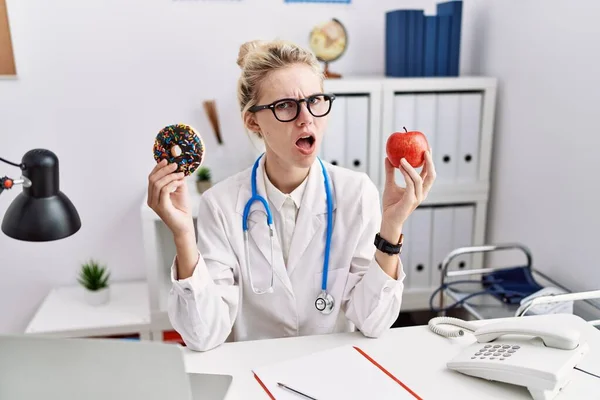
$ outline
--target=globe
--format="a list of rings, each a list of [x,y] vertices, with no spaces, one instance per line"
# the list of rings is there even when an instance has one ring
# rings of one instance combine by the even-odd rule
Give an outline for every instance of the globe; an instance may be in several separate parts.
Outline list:
[[[347,47],[347,33],[343,24],[338,20],[334,18],[314,27],[310,34],[309,41],[311,49],[319,60],[325,63],[325,76],[329,78],[338,78],[342,75],[329,71],[329,63],[339,59],[343,54]]]

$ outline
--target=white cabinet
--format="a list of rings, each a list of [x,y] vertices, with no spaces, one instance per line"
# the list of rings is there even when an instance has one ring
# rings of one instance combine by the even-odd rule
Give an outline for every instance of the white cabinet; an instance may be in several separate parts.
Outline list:
[[[385,145],[390,134],[405,129],[423,131],[432,147],[438,178],[427,199],[411,216],[404,227],[405,243],[402,259],[406,275],[403,310],[428,309],[430,296],[440,282],[440,265],[447,254],[454,248],[485,243],[485,237],[496,96],[496,79],[481,77],[435,78],[393,78],[381,77],[359,78],[346,77],[341,79],[325,80],[325,91],[336,94],[319,154],[322,159],[347,168],[366,173],[383,192],[385,181]],[[143,203],[141,211],[143,226],[152,325],[156,336],[163,330],[171,329],[166,313],[166,297],[170,288],[169,268],[176,253],[168,230],[150,209]],[[478,268],[481,264],[481,254],[456,258],[450,268]],[[402,174],[396,170],[396,182],[404,186]],[[198,200],[198,194],[191,190],[195,204]]]
[[[363,115],[368,115],[368,129],[364,129],[360,143],[367,143],[367,173],[383,193],[385,182],[384,162],[388,136],[397,131],[420,131],[425,134],[432,149],[437,175],[436,182],[425,202],[411,216],[402,230],[405,236],[402,260],[406,276],[403,310],[428,309],[430,296],[441,281],[441,264],[450,251],[457,248],[485,243],[485,237],[496,96],[496,79],[483,77],[453,78],[390,78],[372,79],[352,78],[326,82],[326,89],[343,99],[344,105],[336,104],[346,112],[346,118],[337,114],[333,119],[332,135],[325,138],[324,158],[331,162],[327,149],[334,148],[338,159],[345,159],[345,167],[352,168],[351,151],[357,151],[347,143],[359,143],[356,138],[358,130],[351,130],[348,124],[351,118],[364,127]],[[482,265],[483,256],[476,254],[455,258],[450,266],[451,269],[472,269]],[[348,106],[350,99],[360,98],[369,103],[368,114],[360,107],[352,108]],[[395,182],[404,187],[404,176],[396,169]],[[345,133],[339,133],[344,125]]]

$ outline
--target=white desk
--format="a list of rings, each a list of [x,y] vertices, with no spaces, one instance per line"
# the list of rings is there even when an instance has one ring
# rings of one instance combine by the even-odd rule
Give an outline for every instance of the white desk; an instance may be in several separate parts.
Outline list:
[[[525,388],[506,384],[489,382],[482,379],[468,376],[446,369],[445,364],[466,345],[475,341],[471,335],[458,339],[448,339],[435,334],[426,326],[391,329],[378,339],[369,339],[357,333],[288,338],[232,343],[227,343],[209,352],[196,352],[184,349],[186,369],[190,372],[224,373],[233,375],[233,383],[226,400],[269,399],[250,373],[252,368],[347,344],[358,345],[425,400],[442,399],[472,399],[485,400],[512,399],[532,399]],[[573,380],[555,400],[588,399],[600,393],[600,380],[578,371],[573,371]],[[600,332],[589,324],[582,323],[585,338],[590,345],[591,351],[579,366],[593,373],[600,373]],[[490,321],[474,321],[475,325]]]
[[[111,284],[110,300],[107,304],[96,306],[88,305],[84,298],[84,289],[77,285],[53,288],[43,302],[26,328],[25,333],[61,337],[80,337],[118,335],[124,334],[139,333],[141,339],[149,339],[150,325],[150,314],[148,300],[148,285],[143,281],[138,282],[116,282]]]

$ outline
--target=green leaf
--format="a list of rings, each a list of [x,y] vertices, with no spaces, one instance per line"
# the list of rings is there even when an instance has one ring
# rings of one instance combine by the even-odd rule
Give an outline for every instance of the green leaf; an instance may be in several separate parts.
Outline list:
[[[96,261],[92,259],[89,262],[82,264],[77,280],[81,285],[90,290],[99,290],[108,287],[109,283],[110,273],[105,266],[101,265]]]

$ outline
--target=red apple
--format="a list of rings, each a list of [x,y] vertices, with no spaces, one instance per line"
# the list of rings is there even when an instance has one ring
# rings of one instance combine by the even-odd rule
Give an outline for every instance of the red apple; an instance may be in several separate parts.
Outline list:
[[[424,133],[417,131],[407,131],[405,127],[405,132],[396,132],[390,135],[387,141],[386,148],[387,156],[393,166],[397,168],[399,167],[401,158],[405,158],[413,168],[417,168],[423,165],[425,160],[424,153],[429,150],[429,145]]]

